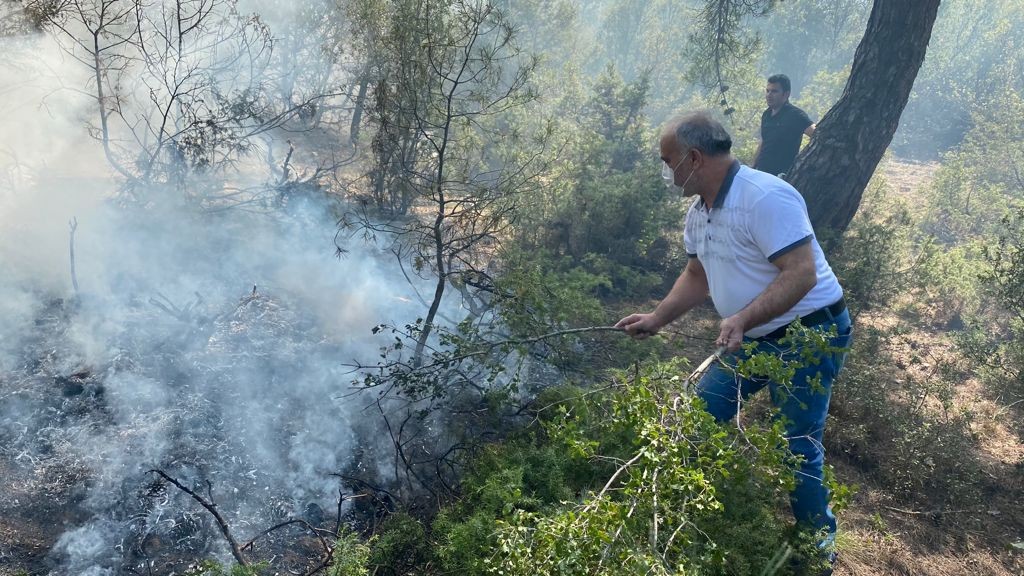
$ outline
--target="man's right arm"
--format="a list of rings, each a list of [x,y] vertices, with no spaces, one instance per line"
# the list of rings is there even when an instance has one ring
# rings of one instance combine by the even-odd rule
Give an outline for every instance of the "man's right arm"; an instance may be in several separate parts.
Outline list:
[[[654,334],[663,327],[701,303],[707,298],[708,290],[708,283],[705,271],[699,260],[695,257],[690,257],[683,271],[677,279],[668,295],[660,302],[653,312],[646,314],[633,314],[619,321],[614,327],[622,328],[629,334],[637,338],[642,338]]]
[[[751,166],[756,168],[758,164],[761,153],[762,152],[763,140],[758,142],[758,146],[754,155],[753,160]]]

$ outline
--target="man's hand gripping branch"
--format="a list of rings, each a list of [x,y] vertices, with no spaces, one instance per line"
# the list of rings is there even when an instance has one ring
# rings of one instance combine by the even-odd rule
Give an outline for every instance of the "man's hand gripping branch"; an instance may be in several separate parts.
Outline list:
[[[653,312],[632,314],[615,323],[615,327],[624,329],[626,333],[635,338],[642,339],[655,334],[662,328],[705,300],[708,294],[708,284],[704,269],[697,258],[690,258],[685,268],[677,279],[668,295],[661,301]]]

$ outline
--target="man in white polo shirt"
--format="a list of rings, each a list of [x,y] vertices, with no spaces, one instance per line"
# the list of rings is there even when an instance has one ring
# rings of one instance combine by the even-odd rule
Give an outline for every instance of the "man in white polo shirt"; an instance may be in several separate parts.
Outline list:
[[[778,341],[793,320],[827,330],[834,326],[838,335],[832,339],[832,345],[847,348],[853,334],[841,287],[815,238],[803,198],[791,185],[776,177],[741,165],[731,154],[731,138],[722,125],[706,113],[694,113],[671,120],[661,138],[660,147],[665,183],[687,197],[696,197],[686,216],[684,241],[689,260],[670,292],[651,313],[630,315],[615,324],[637,339],[653,334],[705,300],[709,292],[722,319],[716,344],[728,350],[723,363],[733,365],[744,354],[739,346],[745,341],[758,340],[758,350],[781,351]],[[800,370],[786,386],[763,379],[743,379],[723,365],[715,364],[698,384],[698,392],[712,414],[722,422],[737,416],[740,400],[768,385],[773,401],[784,418],[791,451],[802,458],[791,500],[794,515],[800,525],[826,533],[825,543],[831,541],[837,525],[828,504],[829,494],[822,482],[824,453],[821,443],[833,381],[842,366],[845,354],[817,354],[819,361]],[[811,382],[820,375],[820,385]]]

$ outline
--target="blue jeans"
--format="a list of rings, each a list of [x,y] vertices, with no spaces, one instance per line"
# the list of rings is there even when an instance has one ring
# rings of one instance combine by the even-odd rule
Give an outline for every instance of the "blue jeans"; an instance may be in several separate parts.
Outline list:
[[[707,410],[721,423],[736,417],[741,401],[768,385],[773,403],[784,422],[786,434],[791,452],[802,459],[795,473],[795,486],[790,496],[793,514],[799,525],[814,530],[827,530],[829,540],[836,529],[836,520],[828,504],[830,491],[823,485],[824,448],[822,441],[829,405],[832,384],[843,365],[847,353],[843,352],[816,354],[819,364],[812,363],[796,371],[791,383],[780,384],[765,378],[741,378],[728,368],[718,363],[714,364],[698,383],[697,392],[707,405]],[[826,331],[834,324],[838,335],[830,340],[834,347],[848,348],[852,341],[852,329],[849,311],[845,311],[818,326]],[[783,347],[773,340],[759,340],[755,352],[784,353],[785,359],[799,359],[799,350],[793,351],[790,345]],[[748,356],[741,350],[735,354],[722,356],[723,363],[734,367],[738,359],[743,359]],[[820,373],[820,386],[811,386],[807,381]]]

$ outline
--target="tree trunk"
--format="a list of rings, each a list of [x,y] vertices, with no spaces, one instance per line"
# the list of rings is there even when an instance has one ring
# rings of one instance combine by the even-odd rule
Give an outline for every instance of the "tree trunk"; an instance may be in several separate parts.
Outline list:
[[[367,94],[369,81],[369,66],[367,66],[360,78],[359,83],[359,89],[355,104],[350,126],[350,141],[354,147],[356,145],[359,135],[362,120],[362,116]]]
[[[804,194],[812,223],[817,231],[826,235],[839,235],[846,229],[858,209],[862,194],[892,138],[925,55],[940,0],[875,0],[864,35],[856,51],[850,76],[842,96],[818,124],[818,131],[798,157],[790,174],[790,183]]]

